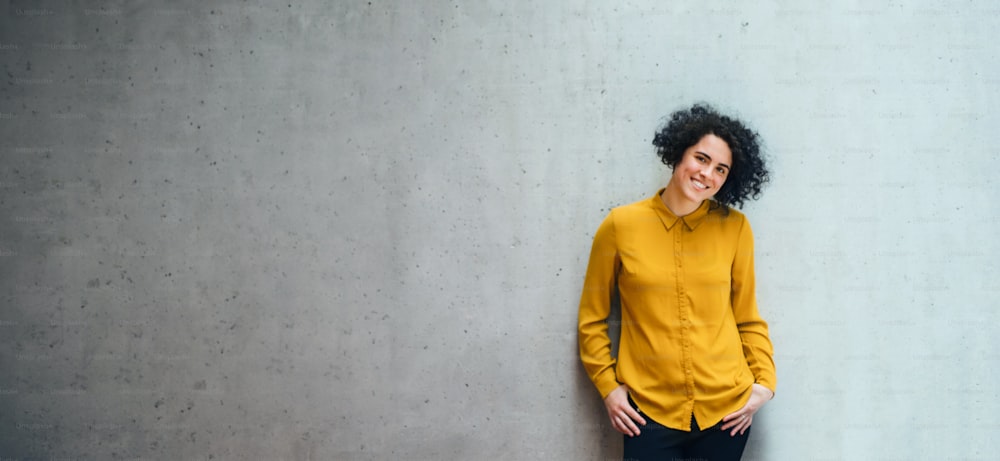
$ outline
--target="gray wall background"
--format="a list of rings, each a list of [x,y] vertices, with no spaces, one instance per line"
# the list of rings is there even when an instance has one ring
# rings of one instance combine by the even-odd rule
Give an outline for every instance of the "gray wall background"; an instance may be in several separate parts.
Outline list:
[[[372,2],[4,2],[0,19],[0,295],[0,459],[612,459],[621,445],[576,357],[576,309],[592,233],[610,207],[650,196],[669,177],[649,146],[653,131],[673,109],[702,99],[745,118],[764,136],[775,178],[762,199],[744,209],[755,226],[760,309],[771,324],[779,375],[779,393],[756,418],[746,459],[993,459],[998,448],[998,222],[997,144],[1000,65],[994,39],[1000,8],[988,1],[856,2],[630,2]]]

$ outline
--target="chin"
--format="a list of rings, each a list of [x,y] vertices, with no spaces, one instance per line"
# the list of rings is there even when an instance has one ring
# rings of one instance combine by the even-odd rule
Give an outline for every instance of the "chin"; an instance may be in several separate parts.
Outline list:
[[[716,191],[692,191],[692,193],[688,194],[688,198],[693,201],[699,203],[707,199],[714,197]]]

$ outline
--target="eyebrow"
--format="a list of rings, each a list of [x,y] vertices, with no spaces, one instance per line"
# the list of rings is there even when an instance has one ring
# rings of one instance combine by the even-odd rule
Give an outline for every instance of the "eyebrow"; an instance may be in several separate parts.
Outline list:
[[[695,152],[705,156],[706,157],[710,160],[713,158],[708,154],[704,152],[700,151],[697,151]],[[726,167],[726,169],[731,170],[731,167],[728,165],[720,162],[719,165]]]

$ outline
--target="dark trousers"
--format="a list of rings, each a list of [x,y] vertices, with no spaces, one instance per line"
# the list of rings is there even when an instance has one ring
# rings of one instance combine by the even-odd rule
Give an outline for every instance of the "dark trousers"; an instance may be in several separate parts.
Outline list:
[[[740,460],[750,433],[750,428],[743,435],[730,436],[730,432],[721,430],[722,422],[703,430],[699,429],[692,414],[691,432],[687,432],[668,428],[654,421],[645,414],[641,414],[648,424],[639,427],[640,435],[634,437],[624,436],[624,461],[736,461]]]

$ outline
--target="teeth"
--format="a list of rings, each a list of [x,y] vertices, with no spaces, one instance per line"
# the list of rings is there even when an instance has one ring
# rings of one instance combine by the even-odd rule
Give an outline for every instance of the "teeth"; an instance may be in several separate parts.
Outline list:
[[[696,180],[692,180],[693,183],[698,187],[705,189],[709,189],[709,187],[700,182]]]

